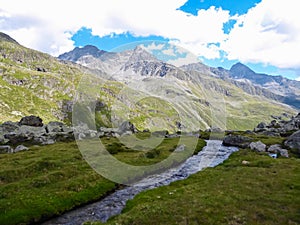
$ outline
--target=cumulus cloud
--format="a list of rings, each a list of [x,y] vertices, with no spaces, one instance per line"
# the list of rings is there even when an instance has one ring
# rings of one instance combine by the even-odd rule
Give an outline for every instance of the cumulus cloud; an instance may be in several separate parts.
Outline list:
[[[235,59],[246,62],[269,64],[281,68],[300,68],[300,23],[298,23],[298,10],[296,6],[297,0],[280,1],[276,0],[263,0],[244,15],[230,16],[229,12],[220,8],[211,7],[207,10],[199,10],[197,15],[190,15],[177,9],[184,4],[186,0],[162,0],[142,1],[130,0],[124,1],[120,0],[100,1],[93,0],[77,1],[63,0],[65,1],[53,0],[38,1],[32,0],[23,1],[17,0],[0,0],[0,30],[10,35],[23,45],[55,55],[71,50],[75,46],[71,38],[81,27],[91,28],[93,35],[104,36],[113,32],[117,34],[129,32],[137,36],[159,35],[170,39],[171,43],[182,47],[199,57],[204,57],[208,59],[216,59],[221,57],[221,53],[230,59]],[[237,20],[229,34],[224,34],[223,25],[230,20]]]
[[[229,34],[226,41],[221,44],[221,48],[226,52],[229,59],[237,59],[244,62],[262,63],[275,66],[281,68],[287,68],[300,67],[300,59],[299,55],[300,49],[300,25],[298,21],[299,13],[296,4],[296,0],[277,1],[271,0],[264,0],[246,14],[237,18],[237,22]]]
[[[201,45],[204,49],[207,42],[218,42],[224,40],[224,35],[222,31],[223,23],[227,21],[229,17],[229,13],[220,9],[211,8],[207,10],[200,10],[197,16],[192,16],[176,9],[184,4],[186,0],[166,0],[138,1],[130,0],[126,1],[116,0],[107,1],[102,3],[94,0],[87,0],[83,2],[77,1],[60,1],[56,0],[48,1],[38,1],[32,0],[24,1],[12,0],[8,1],[4,0],[0,0],[0,8],[3,13],[0,13],[0,29],[16,38],[21,44],[56,55],[73,47],[73,43],[69,38],[82,27],[92,28],[92,35],[104,36],[113,32],[118,34],[128,31],[138,36],[157,35],[178,40],[182,44],[194,51],[193,44]]]

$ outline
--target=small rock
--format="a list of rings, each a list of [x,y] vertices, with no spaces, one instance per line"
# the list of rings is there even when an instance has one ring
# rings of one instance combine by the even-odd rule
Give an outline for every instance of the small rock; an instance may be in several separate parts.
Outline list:
[[[78,140],[82,140],[87,136],[83,133],[79,133],[78,136]]]
[[[180,152],[184,151],[186,146],[183,144],[179,145],[174,151],[175,152]]]
[[[251,163],[249,161],[243,160],[242,163],[244,165],[249,165]]]

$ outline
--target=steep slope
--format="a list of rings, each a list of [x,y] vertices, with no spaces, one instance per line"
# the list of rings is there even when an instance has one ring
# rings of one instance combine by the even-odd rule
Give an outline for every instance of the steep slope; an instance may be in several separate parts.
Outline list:
[[[0,97],[0,121],[14,120],[18,120],[23,116],[33,114],[41,116],[45,121],[54,120],[65,120],[67,109],[64,113],[65,104],[74,96],[74,91],[79,80],[84,70],[81,70],[79,65],[74,65],[70,62],[65,64],[60,62],[55,58],[43,53],[30,49],[24,47],[20,45],[6,34],[0,33],[0,84],[1,88]]]
[[[216,126],[227,129],[249,129],[257,124],[257,122],[267,119],[273,114],[277,115],[285,112],[289,113],[296,112],[288,106],[275,101],[275,97],[271,100],[262,95],[256,95],[258,91],[254,95],[250,91],[247,93],[241,88],[225,80],[221,79],[203,64],[195,65],[191,70],[184,67],[179,68],[159,60],[155,58],[142,48],[136,47],[135,49],[122,52],[104,54],[98,57],[86,53],[77,59],[76,62],[93,69],[101,69],[105,71],[111,79],[121,82],[125,86],[114,93],[116,98],[121,100],[118,103],[114,102],[114,106],[117,110],[116,113],[126,118],[133,118],[132,120],[138,128],[161,129],[166,128],[173,130],[179,129],[175,125],[179,123],[184,127],[188,127],[192,129],[204,129],[212,126]],[[60,58],[65,59],[61,55]]]

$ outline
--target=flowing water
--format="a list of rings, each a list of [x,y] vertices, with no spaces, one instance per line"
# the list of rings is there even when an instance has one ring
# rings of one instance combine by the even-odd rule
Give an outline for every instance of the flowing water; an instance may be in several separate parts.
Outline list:
[[[209,140],[206,147],[196,155],[189,158],[181,165],[166,171],[160,174],[156,174],[148,177],[131,186],[129,186],[121,190],[118,190],[105,198],[104,199],[86,206],[73,210],[46,222],[42,225],[79,225],[87,221],[100,221],[105,222],[111,217],[120,214],[125,206],[126,202],[142,191],[152,189],[161,186],[167,185],[174,181],[185,179],[190,175],[195,173],[207,167],[214,167],[221,163],[228,158],[230,154],[238,150],[236,147],[227,147],[223,146],[221,141],[213,140]]]

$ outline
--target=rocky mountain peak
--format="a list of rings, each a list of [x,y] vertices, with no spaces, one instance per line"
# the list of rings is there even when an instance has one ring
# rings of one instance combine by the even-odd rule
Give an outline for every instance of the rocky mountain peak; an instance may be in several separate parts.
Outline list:
[[[91,45],[87,45],[83,47],[82,48],[78,47],[75,48],[71,51],[63,54],[58,57],[59,59],[72,61],[75,62],[80,58],[84,56],[92,56],[96,58],[98,58],[102,55],[106,53],[106,51],[98,49],[96,46]]]
[[[132,53],[132,55],[131,55],[129,60],[132,61],[141,61],[150,60],[154,61],[153,60],[157,61],[157,60],[152,54],[147,51],[142,47],[140,46],[136,46]]]
[[[230,73],[236,75],[238,74],[238,78],[247,78],[251,77],[255,75],[255,72],[245,65],[239,62],[235,64],[230,68]]]
[[[2,32],[0,32],[0,41],[4,41],[13,43],[18,44],[19,44],[19,43],[8,35]]]

